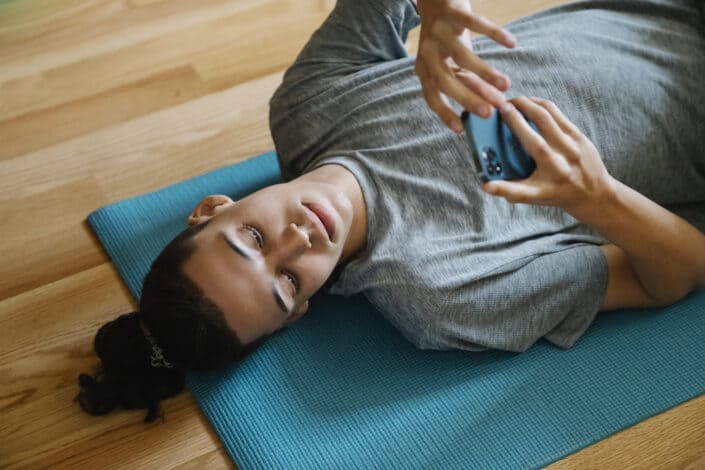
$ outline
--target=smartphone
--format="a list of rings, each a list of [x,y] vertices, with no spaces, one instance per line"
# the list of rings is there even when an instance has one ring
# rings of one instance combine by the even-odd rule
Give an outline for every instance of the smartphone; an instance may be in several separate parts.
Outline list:
[[[490,118],[485,119],[465,111],[461,116],[467,143],[477,171],[483,182],[494,180],[510,180],[523,179],[529,176],[536,168],[535,161],[523,148],[520,142],[502,119],[500,113],[494,108]],[[537,126],[527,119],[530,126],[538,132]]]

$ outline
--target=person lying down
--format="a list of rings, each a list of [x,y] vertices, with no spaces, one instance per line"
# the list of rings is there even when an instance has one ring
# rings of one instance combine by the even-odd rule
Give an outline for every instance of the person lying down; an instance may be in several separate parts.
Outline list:
[[[148,408],[147,422],[156,419],[160,400],[182,390],[186,371],[215,368],[244,358],[272,335],[306,315],[309,299],[318,291],[347,296],[363,293],[408,340],[421,349],[501,350],[523,352],[542,339],[564,349],[574,347],[599,312],[632,307],[656,307],[670,304],[705,286],[705,49],[705,17],[699,0],[586,1],[549,9],[500,28],[473,10],[467,0],[339,0],[329,17],[312,36],[270,100],[270,125],[284,181],[235,201],[224,195],[209,195],[194,208],[186,229],[158,255],[145,279],[139,312],[123,315],[99,328],[94,347],[103,364],[96,375],[80,374],[79,405],[90,414],[104,414],[119,406]],[[497,110],[537,165],[526,180],[482,182],[475,171],[459,118],[464,110],[484,118]],[[409,57],[404,46],[409,30],[421,24],[417,58]],[[537,126],[532,130],[522,114]]]

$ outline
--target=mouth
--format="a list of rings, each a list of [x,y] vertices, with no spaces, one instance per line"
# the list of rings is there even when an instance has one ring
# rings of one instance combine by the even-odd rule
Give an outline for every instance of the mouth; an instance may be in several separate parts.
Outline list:
[[[332,241],[336,228],[334,219],[332,217],[326,209],[319,205],[314,203],[307,203],[303,205],[315,215],[317,220],[322,226],[324,230],[328,237],[329,241]]]

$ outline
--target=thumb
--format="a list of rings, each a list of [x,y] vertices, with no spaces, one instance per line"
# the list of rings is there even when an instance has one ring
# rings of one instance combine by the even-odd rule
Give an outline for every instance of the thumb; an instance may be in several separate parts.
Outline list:
[[[525,180],[519,181],[494,180],[483,184],[483,190],[489,194],[502,197],[513,203],[529,202],[539,198],[540,192],[538,188],[525,182]]]

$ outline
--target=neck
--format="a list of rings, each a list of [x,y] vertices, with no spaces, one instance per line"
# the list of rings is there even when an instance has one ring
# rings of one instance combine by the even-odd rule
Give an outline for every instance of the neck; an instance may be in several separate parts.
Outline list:
[[[311,181],[315,181],[333,185],[344,193],[352,204],[353,217],[351,227],[344,244],[340,259],[338,265],[346,262],[365,248],[367,237],[367,224],[366,207],[362,191],[357,180],[354,175],[343,166],[335,164],[325,164],[299,177]]]

